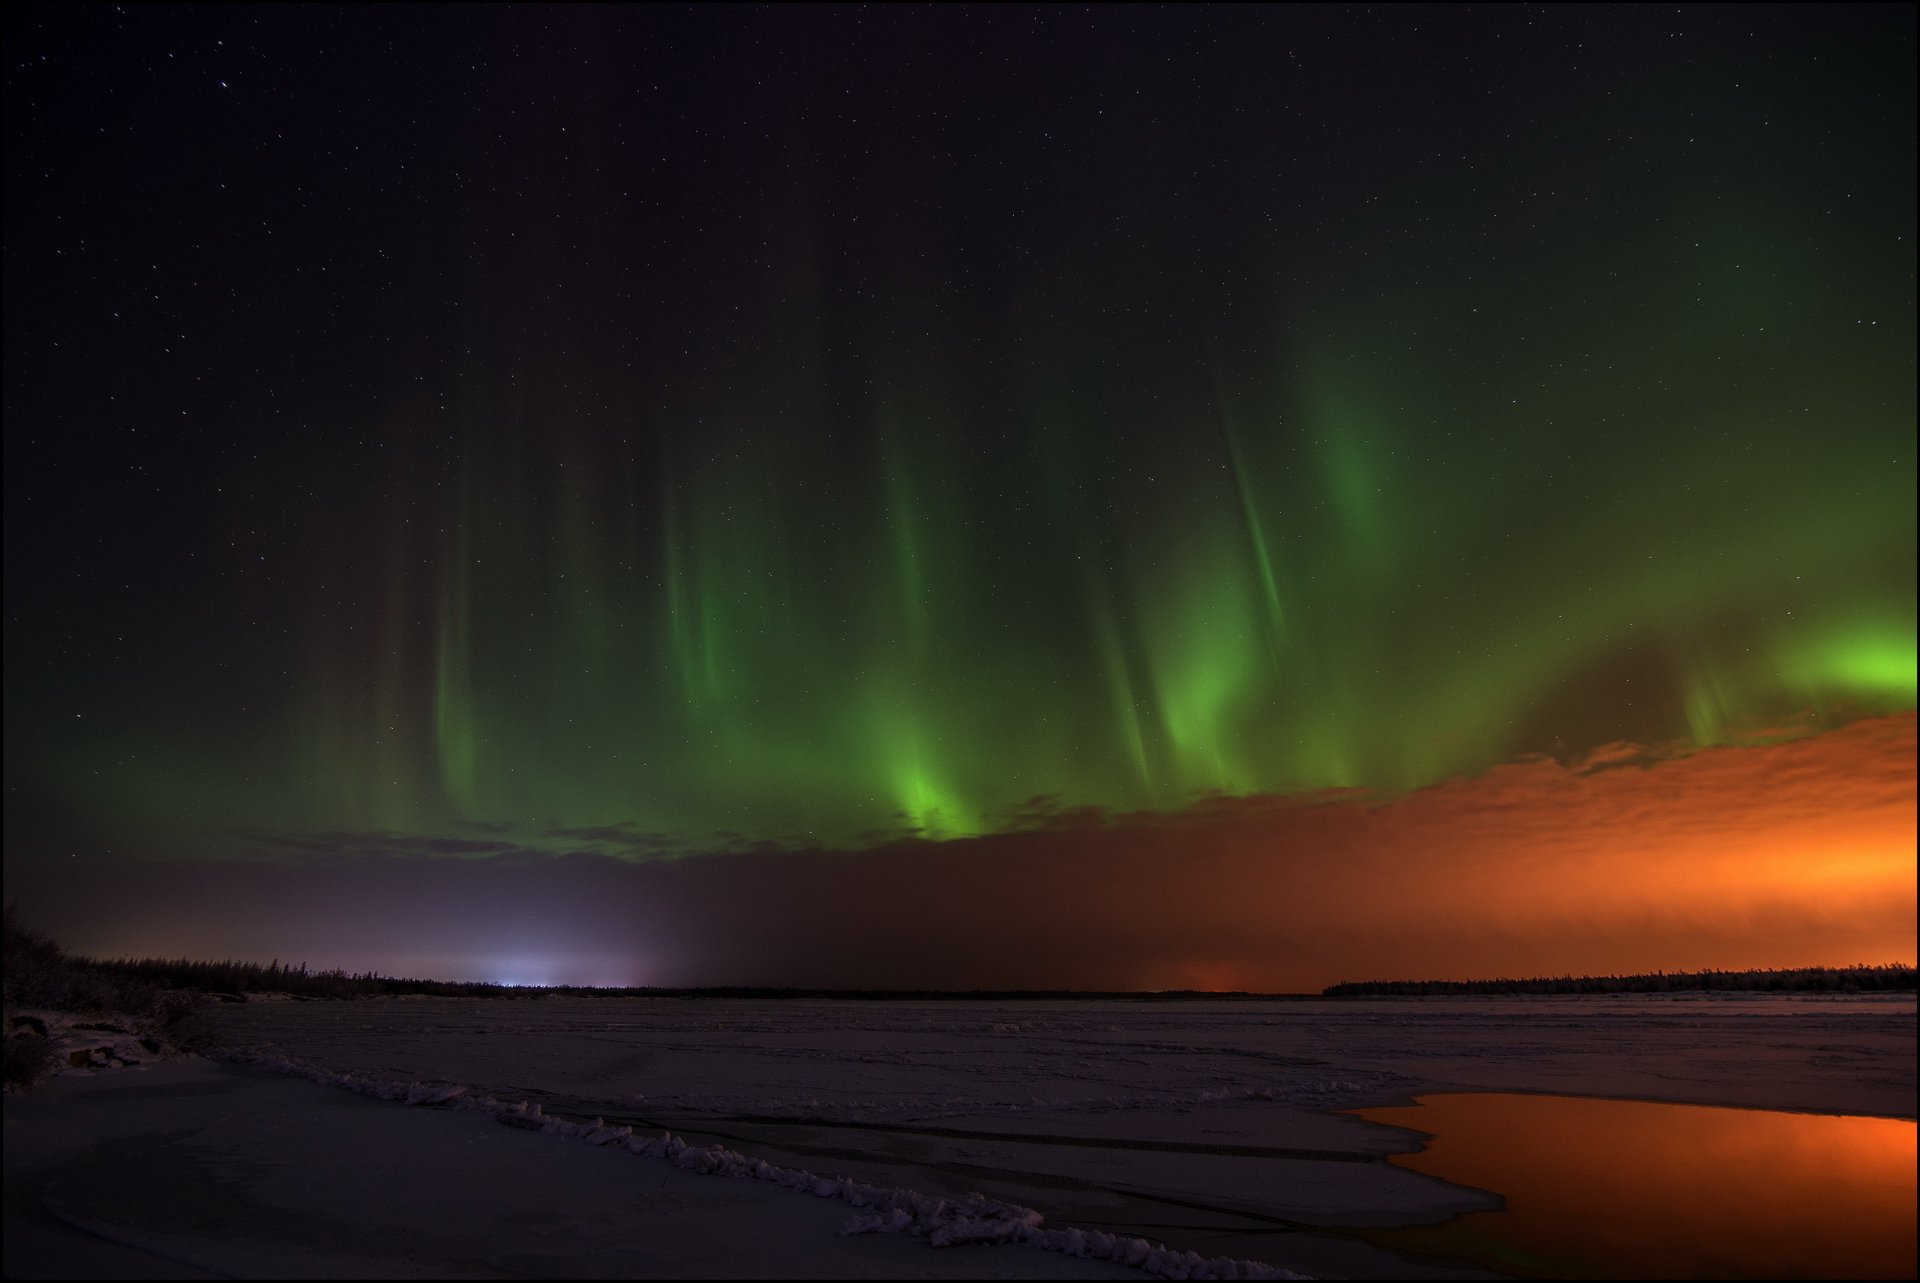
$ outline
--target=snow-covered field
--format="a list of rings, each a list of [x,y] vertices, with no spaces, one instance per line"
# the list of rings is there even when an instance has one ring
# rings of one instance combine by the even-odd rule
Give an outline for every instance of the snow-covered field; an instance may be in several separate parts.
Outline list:
[[[418,1273],[934,1274],[952,1277],[1139,1277],[1130,1264],[1176,1277],[1204,1258],[1219,1272],[1249,1273],[1250,1263],[1325,1276],[1479,1275],[1479,1270],[1397,1258],[1364,1237],[1365,1228],[1437,1220],[1496,1200],[1381,1161],[1418,1144],[1412,1135],[1333,1111],[1456,1090],[1548,1092],[1913,1118],[1916,1008],[1912,995],[1807,998],[1669,996],[1260,1002],[1003,1003],[528,999],[246,1003],[208,1013],[243,1065],[100,1071],[8,1102],[9,1269],[15,1275],[15,1189],[54,1170],[77,1131],[111,1133],[114,1110],[174,1121],[173,1152],[199,1155],[198,1176],[311,1227],[354,1206],[357,1219],[435,1226],[407,1240]],[[392,1235],[313,1232],[298,1251],[213,1222],[188,1242],[125,1226],[134,1195],[103,1196],[68,1170],[45,1201],[62,1224],[218,1272],[286,1272],[303,1251],[332,1276],[401,1268]],[[1001,1245],[930,1248],[970,1207]],[[443,1097],[457,1086],[462,1110],[408,1110],[367,1097]],[[457,1248],[458,1207],[488,1210],[467,1249]],[[580,1127],[528,1125],[537,1118],[607,1124],[584,1145]],[[297,1152],[308,1176],[260,1174]],[[447,1170],[402,1181],[390,1173],[445,1159]],[[491,1162],[527,1172],[494,1189]],[[1045,1216],[1039,1228],[1009,1229],[1025,1208]],[[701,1167],[760,1177],[743,1182],[698,1175]],[[911,1233],[839,1236],[847,1225]],[[811,1177],[845,1178],[824,1199]],[[1171,1250],[1142,1260],[1136,1237]],[[681,1139],[676,1150],[645,1142],[665,1131]],[[359,1095],[313,1084],[349,1078]],[[364,1134],[360,1154],[339,1138]],[[520,1127],[487,1123],[508,1112]]]

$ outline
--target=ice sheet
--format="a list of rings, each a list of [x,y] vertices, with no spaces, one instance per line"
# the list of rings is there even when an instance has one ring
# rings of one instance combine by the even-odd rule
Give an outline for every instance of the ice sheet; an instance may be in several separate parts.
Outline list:
[[[549,1115],[673,1133],[773,1164],[956,1200],[974,1194],[1041,1211],[1047,1224],[1150,1236],[1180,1249],[1317,1272],[1377,1275],[1395,1269],[1342,1229],[1435,1220],[1493,1202],[1490,1197],[1376,1161],[1417,1140],[1331,1111],[1448,1089],[1543,1091],[1912,1117],[1915,1049],[1913,997],[1786,998],[1722,995],[1272,1002],[997,1003],[526,999],[505,1002],[425,1000],[225,1006],[213,1014],[224,1037],[251,1053],[390,1083],[458,1083],[475,1094],[536,1103]]]

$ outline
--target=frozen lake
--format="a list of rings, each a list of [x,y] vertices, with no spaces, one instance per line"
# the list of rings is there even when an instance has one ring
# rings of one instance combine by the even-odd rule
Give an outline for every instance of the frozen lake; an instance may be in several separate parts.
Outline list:
[[[417,999],[228,1005],[212,1012],[220,1034],[233,1047],[385,1082],[462,1084],[475,1094],[540,1103],[547,1114],[661,1130],[788,1167],[952,1198],[975,1192],[1042,1211],[1048,1224],[1136,1235],[1183,1249],[1331,1276],[1484,1275],[1471,1261],[1391,1251],[1378,1231],[1389,1226],[1439,1222],[1501,1206],[1495,1195],[1384,1160],[1420,1148],[1416,1134],[1339,1111],[1448,1092],[1545,1093],[1913,1119],[1915,1095],[1915,1004],[1912,995],[1798,998],[1676,995],[1671,996],[1250,1002],[885,1002],[535,999],[502,1001]],[[1436,1238],[1422,1252],[1455,1251]]]

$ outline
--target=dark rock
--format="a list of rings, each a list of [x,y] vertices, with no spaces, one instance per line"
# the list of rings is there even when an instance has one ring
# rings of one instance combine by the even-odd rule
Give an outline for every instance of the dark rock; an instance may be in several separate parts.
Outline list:
[[[11,1021],[11,1031],[17,1033],[27,1032],[43,1037],[47,1037],[47,1030],[43,1021],[35,1017],[22,1015],[13,1017]]]

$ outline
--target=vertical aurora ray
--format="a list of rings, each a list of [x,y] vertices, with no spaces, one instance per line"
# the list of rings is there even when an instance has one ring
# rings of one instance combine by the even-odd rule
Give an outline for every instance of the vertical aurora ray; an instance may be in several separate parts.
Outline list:
[[[441,783],[451,804],[462,814],[477,814],[481,803],[477,774],[480,746],[472,678],[471,581],[472,573],[466,531],[470,515],[462,504],[462,519],[450,541],[439,600],[434,691],[435,744]]]
[[[1189,551],[1159,574],[1144,576],[1135,597],[1147,622],[1146,635],[1153,689],[1174,757],[1174,774],[1183,792],[1211,787],[1237,791],[1256,786],[1243,752],[1241,720],[1257,705],[1261,684],[1269,675],[1256,601],[1248,589],[1248,571],[1238,554],[1241,532],[1229,521],[1202,532],[1201,551]]]
[[[889,546],[896,586],[893,614],[898,619],[903,643],[917,660],[925,662],[927,648],[930,610],[922,561],[922,538],[916,527],[923,518],[909,475],[898,432],[884,432],[881,449],[884,490],[885,543]]]
[[[1386,474],[1380,460],[1391,450],[1385,443],[1384,415],[1366,413],[1350,402],[1330,401],[1315,406],[1308,412],[1308,431],[1315,433],[1323,476],[1323,499],[1336,524],[1340,554],[1347,575],[1377,582],[1390,575],[1394,555],[1392,506],[1395,500],[1386,493]]]
[[[1121,808],[1177,806],[1201,792],[1413,787],[1538,750],[1575,754],[1610,739],[1675,737],[1710,745],[1803,720],[1912,706],[1912,616],[1873,565],[1899,566],[1899,523],[1811,504],[1768,523],[1655,544],[1592,499],[1620,477],[1615,463],[1568,467],[1566,518],[1515,540],[1485,519],[1501,458],[1421,460],[1435,387],[1418,372],[1310,365],[1227,408],[1214,377],[1188,370],[1189,399],[1114,435],[1111,415],[1062,413],[1040,398],[1024,417],[1049,425],[999,454],[967,455],[965,414],[937,371],[904,360],[873,395],[886,403],[841,432],[835,470],[823,471],[766,426],[774,412],[749,397],[720,412],[701,449],[667,448],[671,427],[646,427],[666,464],[635,470],[624,443],[562,432],[533,498],[513,500],[504,477],[470,464],[442,512],[424,650],[413,643],[424,585],[414,524],[396,520],[381,576],[376,645],[346,640],[316,669],[323,784],[314,808],[401,830],[446,814],[477,821],[534,816],[558,826],[628,823],[669,834],[838,835],[905,829],[938,838],[986,832],[1026,797]],[[411,730],[410,674],[425,661],[433,672],[428,725]],[[1210,426],[1173,448],[1149,430],[1162,414]],[[1591,695],[1594,677],[1621,681],[1619,709]],[[1695,496],[1704,519],[1727,517],[1727,496]],[[1789,453],[1817,480],[1846,470]],[[1850,576],[1832,570],[1836,555],[1864,559]]]
[[[941,364],[904,352],[876,383],[871,413],[871,440],[878,471],[872,518],[875,560],[864,613],[872,629],[859,670],[844,675],[865,689],[870,721],[863,745],[894,804],[894,813],[912,830],[933,837],[961,836],[982,831],[981,802],[956,784],[952,745],[974,743],[965,722],[952,716],[992,665],[967,663],[964,605],[974,598],[962,510],[961,462],[952,457],[950,416],[938,394],[951,380]]]
[[[433,682],[434,740],[440,783],[448,802],[459,815],[476,815],[484,809],[479,777],[481,738],[474,685],[473,618],[475,559],[474,529],[477,518],[473,498],[472,453],[467,452],[455,480],[456,493],[441,536]]]
[[[1157,706],[1151,705],[1137,675],[1116,614],[1106,595],[1097,589],[1090,591],[1088,614],[1101,668],[1108,682],[1112,717],[1133,772],[1133,782],[1139,797],[1152,804],[1160,798],[1159,782],[1163,772],[1158,760],[1163,756],[1156,743],[1150,748],[1149,726],[1158,726]]]
[[[1767,10],[1684,73],[1622,13],[1567,8],[1494,44],[1492,12],[1446,15],[1448,37],[1489,57],[1487,92],[1433,111],[1428,55],[1371,40],[1372,79],[1272,78],[1273,33],[1082,64],[1068,89],[1024,33],[984,15],[975,45],[924,43],[907,28],[797,34],[780,14],[736,15],[776,50],[825,42],[833,59],[771,57],[752,91],[665,69],[657,103],[632,72],[678,46],[732,65],[738,32],[638,11],[527,40],[537,102],[500,131],[472,129],[468,77],[497,88],[478,49],[437,69],[467,86],[400,130],[427,201],[353,189],[378,222],[339,208],[246,261],[287,294],[352,278],[309,316],[228,268],[194,387],[231,386],[231,402],[185,402],[171,350],[133,362],[165,416],[130,419],[125,392],[84,412],[111,439],[178,443],[108,479],[90,461],[95,441],[49,389],[20,421],[78,433],[41,508],[22,507],[17,573],[54,604],[19,616],[19,708],[49,743],[74,743],[65,628],[113,639],[91,653],[145,767],[102,775],[129,811],[265,815],[305,830],[635,826],[671,845],[991,831],[1035,797],[1112,810],[1180,808],[1205,791],[1409,790],[1539,753],[1573,760],[1608,743],[1730,745],[1915,706],[1914,238],[1909,105],[1905,17]],[[309,123],[327,155],[392,138],[397,110]],[[1539,60],[1604,46],[1584,80],[1543,93]],[[86,537],[46,538],[30,513],[89,513]],[[625,91],[653,103],[648,145],[633,145]],[[60,276],[100,316],[122,308],[96,281]],[[1013,138],[994,121],[1014,103],[1042,126]],[[1326,10],[1292,17],[1352,35],[1361,19]],[[248,236],[279,213],[240,193]],[[473,188],[478,172],[523,174],[511,191]],[[78,333],[33,358],[67,370]],[[1888,24],[1886,40],[1801,35]],[[201,243],[142,229],[194,263]],[[105,564],[86,540],[125,523]],[[76,364],[63,389],[115,381]],[[1241,86],[1228,117],[1204,86]],[[59,756],[62,790],[92,749]]]
[[[673,692],[682,706],[689,711],[697,709],[712,684],[713,673],[703,661],[704,651],[695,640],[697,613],[677,505],[674,498],[670,471],[664,471],[669,480],[662,488],[659,502],[663,584],[662,605],[667,649],[672,661],[670,671],[677,675]]]
[[[1230,414],[1223,402],[1220,407],[1220,427],[1245,525],[1246,533],[1265,600],[1269,638],[1276,668],[1280,662],[1279,650],[1286,635],[1286,619],[1275,561],[1255,493],[1250,467],[1243,455]],[[1216,399],[1224,401],[1216,387]]]

